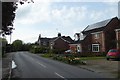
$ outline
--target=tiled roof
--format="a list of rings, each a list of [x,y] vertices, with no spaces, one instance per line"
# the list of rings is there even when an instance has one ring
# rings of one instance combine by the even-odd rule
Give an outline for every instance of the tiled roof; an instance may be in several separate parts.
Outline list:
[[[72,42],[74,41],[69,37],[71,36],[59,36],[61,37],[57,37],[51,38],[50,42],[51,41],[54,41],[60,38],[67,42],[71,43]]]
[[[71,36],[62,36],[63,39],[70,42],[70,43],[74,41],[69,37]]]
[[[48,41],[52,38],[40,38],[41,41]]]
[[[83,32],[95,29],[104,27],[113,19],[118,17],[113,17],[115,18],[108,19],[100,22],[94,23],[96,24],[88,25],[83,31]]]

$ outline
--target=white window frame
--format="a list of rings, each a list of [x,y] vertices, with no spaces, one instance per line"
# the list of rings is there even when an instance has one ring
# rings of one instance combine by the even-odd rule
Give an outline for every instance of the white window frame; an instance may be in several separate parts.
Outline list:
[[[100,44],[92,44],[92,52],[99,52],[100,50]],[[96,47],[97,45],[98,51],[96,51],[93,49],[95,45]]]
[[[77,45],[77,52],[82,52],[81,45]]]

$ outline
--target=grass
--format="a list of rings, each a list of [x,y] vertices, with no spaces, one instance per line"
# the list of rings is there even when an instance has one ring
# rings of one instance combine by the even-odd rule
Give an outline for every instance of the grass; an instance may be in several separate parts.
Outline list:
[[[42,57],[49,58],[53,57],[55,54],[48,53],[44,53],[46,54],[41,55]]]
[[[105,59],[105,57],[80,57],[81,60],[92,60],[101,59]]]
[[[82,60],[92,60],[101,59],[105,59],[107,57],[100,56],[98,57],[76,57],[79,58]],[[43,54],[42,57],[50,58],[51,57],[57,56],[57,54],[47,53],[45,54]],[[73,58],[77,58],[75,57],[73,56]],[[63,57],[64,57],[64,56],[63,55]],[[72,57],[72,56],[71,55],[71,57]]]

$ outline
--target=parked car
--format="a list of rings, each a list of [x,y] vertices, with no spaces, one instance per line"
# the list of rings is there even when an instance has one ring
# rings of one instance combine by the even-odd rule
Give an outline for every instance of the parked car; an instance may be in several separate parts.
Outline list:
[[[120,60],[120,50],[114,49],[110,49],[107,54],[106,57],[107,60],[112,59]]]
[[[72,53],[72,50],[66,50],[64,53],[66,54],[71,53]]]

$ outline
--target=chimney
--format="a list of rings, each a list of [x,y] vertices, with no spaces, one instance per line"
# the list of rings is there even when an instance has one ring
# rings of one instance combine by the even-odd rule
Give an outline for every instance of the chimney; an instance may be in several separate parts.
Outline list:
[[[58,37],[62,36],[61,35],[61,33],[58,33]]]
[[[41,34],[39,34],[39,38],[41,38]]]

